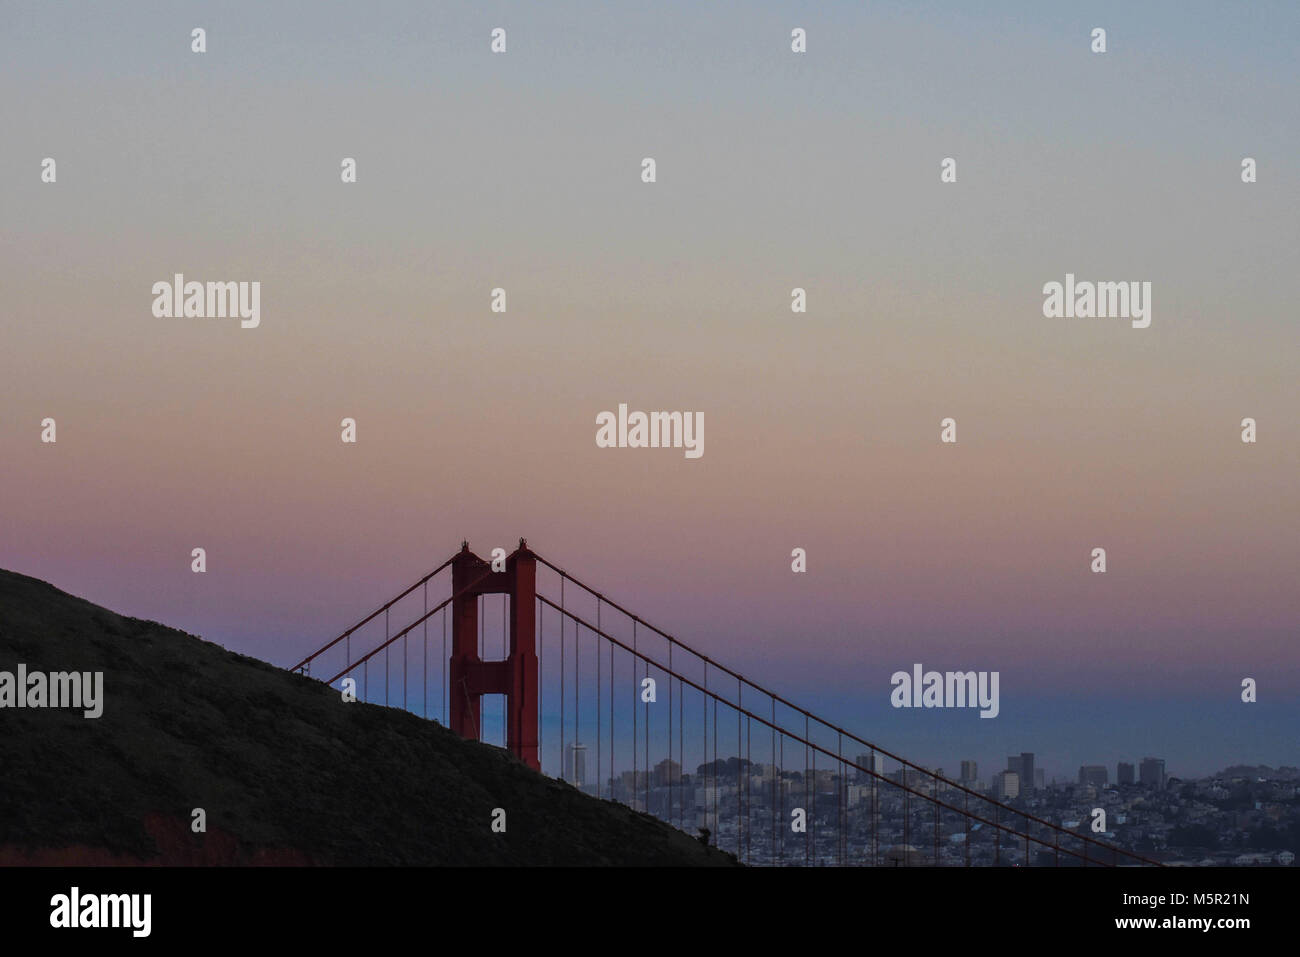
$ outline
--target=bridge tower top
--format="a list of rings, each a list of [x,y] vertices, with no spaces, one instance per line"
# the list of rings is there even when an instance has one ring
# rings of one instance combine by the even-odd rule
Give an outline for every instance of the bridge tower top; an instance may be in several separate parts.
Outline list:
[[[481,697],[485,694],[501,694],[507,698],[507,748],[533,769],[540,769],[538,746],[538,662],[535,637],[536,615],[536,558],[521,537],[519,548],[506,558],[504,571],[498,571],[470,550],[468,542],[463,540],[461,551],[452,559],[452,624],[453,646],[450,660],[451,728],[463,737],[480,738]],[[482,661],[478,651],[479,595],[505,593],[509,602],[509,655],[504,661]]]

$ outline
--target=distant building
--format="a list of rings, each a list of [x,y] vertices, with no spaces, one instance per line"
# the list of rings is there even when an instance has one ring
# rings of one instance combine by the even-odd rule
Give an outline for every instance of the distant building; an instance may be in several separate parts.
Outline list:
[[[568,749],[568,766],[567,771],[568,781],[578,787],[586,785],[586,774],[585,763],[586,745],[579,743],[572,743]]]
[[[1135,767],[1132,763],[1120,762],[1117,766],[1117,783],[1121,785],[1133,785],[1135,782]]]
[[[974,783],[977,779],[977,763],[973,760],[962,760],[960,766],[961,770],[960,775],[960,783],[970,785]]]
[[[1142,785],[1160,790],[1164,788],[1166,783],[1165,760],[1152,757],[1146,757],[1141,760],[1139,771],[1139,780]]]
[[[1037,768],[1035,771],[1034,785],[1036,790],[1045,790],[1045,771],[1041,768]]]
[[[1022,783],[1022,790],[1033,791],[1036,786],[1036,779],[1034,754],[1030,752],[1023,752],[1020,757],[1020,779]]]
[[[836,790],[836,772],[830,769],[815,769],[805,776],[817,793],[832,792]],[[908,780],[911,781],[915,776],[911,775]]]
[[[874,752],[858,755],[856,763],[860,768],[864,768],[878,775],[883,775],[883,756]],[[873,777],[867,771],[857,770],[856,777],[858,783],[869,783]]]
[[[1006,770],[1019,776],[1022,774],[1022,757],[1018,755],[1013,756],[1008,756]]]
[[[1013,771],[1005,771],[997,774],[993,780],[994,797],[1005,800],[1020,797],[1020,784],[1019,775]]]
[[[1108,782],[1108,772],[1105,765],[1085,765],[1080,767],[1077,782],[1081,785],[1089,785],[1095,788],[1104,788]]]
[[[652,779],[654,787],[664,787],[674,785],[681,781],[681,764],[670,759],[664,759],[655,765]]]

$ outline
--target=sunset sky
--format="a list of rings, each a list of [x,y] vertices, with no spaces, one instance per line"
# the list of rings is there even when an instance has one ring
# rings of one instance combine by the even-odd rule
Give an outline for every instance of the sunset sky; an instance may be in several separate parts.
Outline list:
[[[1300,217],[1300,13],[1294,4],[1097,3],[1069,13],[1042,4],[804,3],[631,3],[132,4],[129,9],[6,1],[0,7],[0,316],[0,564],[121,612],[166,623],[287,666],[449,556],[466,537],[482,556],[525,535],[534,549],[706,653],[921,761],[946,766],[1034,750],[1052,774],[1154,754],[1183,776],[1244,762],[1300,764],[1300,325],[1294,292]],[[1001,716],[890,709],[889,674],[912,666],[1001,672]],[[261,282],[261,321],[154,318],[150,286],[180,272],[188,279]],[[705,451],[596,448],[596,414],[619,406],[704,413]],[[1044,318],[1042,286],[1065,278],[1152,282],[1152,321]],[[957,419],[958,444],[940,444],[940,419]],[[340,183],[341,158],[357,158],[358,183]],[[494,26],[508,30],[508,53],[488,52]],[[1238,700],[1245,676],[1259,680],[1258,704]],[[808,549],[808,574],[790,573],[793,547]],[[357,419],[358,444],[340,442],[342,417]],[[1107,549],[1107,574],[1088,571],[1093,547]],[[957,183],[940,184],[940,160],[957,159]],[[794,26],[808,30],[808,53],[790,53]],[[1089,52],[1095,26],[1107,28],[1109,52]],[[193,547],[207,549],[208,573],[190,573]],[[208,53],[190,53],[193,27],[206,28]],[[1239,441],[1245,416],[1258,420],[1258,443]],[[656,158],[658,182],[641,183],[641,158]],[[507,289],[508,312],[489,311],[492,288]],[[807,289],[808,313],[790,312],[794,286]],[[1258,160],[1258,183],[1240,182],[1245,156]],[[44,417],[57,419],[57,444],[39,441]],[[40,182],[42,158],[57,160],[57,183]]]

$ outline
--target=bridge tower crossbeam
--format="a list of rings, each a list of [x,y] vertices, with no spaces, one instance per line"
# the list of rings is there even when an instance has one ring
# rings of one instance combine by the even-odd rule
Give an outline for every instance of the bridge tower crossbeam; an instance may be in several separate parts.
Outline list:
[[[452,561],[452,649],[450,659],[450,723],[452,730],[466,738],[480,738],[481,699],[484,694],[502,694],[507,700],[506,748],[535,770],[540,770],[538,731],[538,689],[539,673],[535,639],[536,611],[536,557],[521,538],[519,548],[505,559],[505,571],[493,571],[491,565],[470,551],[467,541]],[[483,661],[478,652],[479,596],[486,594],[507,594],[509,603],[509,655],[502,661]]]

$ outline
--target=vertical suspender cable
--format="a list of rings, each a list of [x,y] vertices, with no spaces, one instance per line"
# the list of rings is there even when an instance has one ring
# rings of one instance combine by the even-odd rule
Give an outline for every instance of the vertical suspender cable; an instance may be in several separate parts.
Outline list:
[[[631,661],[633,682],[632,710],[633,714],[633,732],[631,742],[631,749],[633,761],[632,790],[632,806],[635,807],[637,786],[637,754],[638,732],[637,695],[637,664],[636,651],[637,641],[636,618],[633,616],[633,652]]]
[[[601,600],[597,595],[597,634],[594,638],[595,654],[597,663],[596,704],[595,708],[597,721],[596,755],[598,764],[597,773],[597,795],[603,798],[603,777],[601,771],[602,739],[600,698],[602,686],[600,643],[602,635],[600,612]]]
[[[609,671],[610,759],[611,799],[613,798],[617,784],[616,777],[615,752],[615,718],[614,697],[615,647],[614,642],[608,642],[610,663]]]
[[[649,797],[651,768],[649,760],[649,732],[650,720],[649,703],[648,700],[645,704],[645,773],[645,812],[650,814]],[[645,663],[645,674],[647,681],[649,678],[649,664],[648,659]]]
[[[746,765],[745,778],[746,800],[746,821],[745,858],[747,862],[751,859],[750,850],[751,846],[750,823],[751,804],[749,796],[750,783],[752,779],[752,721],[746,717],[745,727],[746,747]]]
[[[444,725],[449,724],[449,706],[447,689],[448,683],[447,627],[447,608],[443,607],[442,615],[443,634],[442,639],[442,683],[441,681],[443,719]]]
[[[934,849],[935,855],[935,866],[940,866],[940,838],[939,834],[940,824],[940,807],[937,800],[938,788],[939,783],[937,777],[931,782],[933,787],[936,799],[934,803],[935,819]]]
[[[904,867],[910,864],[910,857],[908,849],[909,843],[909,829],[910,821],[909,798],[909,793],[906,788],[906,764],[903,764],[900,769],[904,791],[903,795],[904,805],[904,822],[903,845],[902,851]]]
[[[545,610],[540,595],[535,598],[537,605],[537,637],[538,659],[538,743],[539,765],[544,762],[544,749],[542,745],[544,721],[543,697],[545,681],[544,658],[544,632],[543,615]]]
[[[963,796],[964,804],[965,852],[966,866],[970,867],[970,827],[969,804],[969,791],[964,791]]]
[[[839,866],[844,866],[844,767],[842,755],[842,732],[837,735],[837,835],[837,857]]]
[[[804,788],[805,792],[804,809],[806,816],[810,807],[809,794],[809,755],[808,742],[810,741],[808,716],[805,712],[805,731],[804,740],[805,762]],[[804,823],[805,843],[805,864],[810,863],[810,834],[809,823],[806,819]]]
[[[560,734],[560,774],[561,780],[568,781],[568,773],[565,761],[564,749],[566,741],[565,732],[565,670],[565,623],[564,576],[561,575],[561,604],[560,623],[560,666],[561,676],[560,715],[561,719]]]
[[[573,749],[582,743],[582,728],[580,703],[582,699],[582,674],[581,659],[577,657],[582,647],[581,635],[579,631],[576,617],[573,621]],[[577,779],[577,751],[573,760],[573,783],[581,787]],[[586,772],[586,766],[581,770]]]
[[[813,859],[813,865],[818,866],[818,859],[817,840],[819,835],[816,830],[816,799],[817,795],[816,770],[816,750],[811,750],[812,764],[812,798],[809,819],[809,832],[811,836]]]
[[[427,721],[428,697],[427,693],[428,671],[428,646],[427,623],[428,612],[427,579],[423,587],[424,620],[423,625],[423,648],[424,654],[423,671],[424,701],[422,712],[424,717]]]
[[[666,766],[668,782],[668,808],[667,819],[671,822],[673,818],[675,789],[671,767],[672,763],[673,701],[673,683],[672,656],[673,644],[670,639],[668,646],[668,680],[669,688],[668,731],[667,737],[668,747],[668,762]]]
[[[719,777],[718,760],[718,701],[716,696],[713,701],[713,766],[712,764],[714,826],[715,842],[718,843],[719,821],[719,804],[718,781]]]

